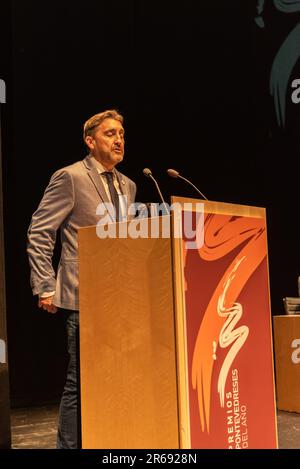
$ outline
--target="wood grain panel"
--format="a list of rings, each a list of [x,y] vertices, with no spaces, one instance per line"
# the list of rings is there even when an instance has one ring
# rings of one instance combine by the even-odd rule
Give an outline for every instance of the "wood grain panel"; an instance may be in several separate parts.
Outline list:
[[[171,204],[178,203],[181,205],[190,203],[194,204],[199,203],[203,203],[205,208],[205,213],[223,214],[237,216],[244,216],[251,217],[264,218],[266,214],[266,210],[262,207],[258,207],[220,202],[189,198],[177,197],[173,196]]]
[[[300,412],[300,360],[299,362],[300,353],[296,351],[300,349],[300,315],[281,315],[273,317],[275,357],[277,404],[278,409],[293,412]],[[293,341],[294,343],[292,348]]]
[[[80,344],[81,366],[82,430],[82,448],[178,448],[178,423],[173,300],[171,247],[170,239],[99,239],[96,235],[95,227],[79,229],[80,291]]]

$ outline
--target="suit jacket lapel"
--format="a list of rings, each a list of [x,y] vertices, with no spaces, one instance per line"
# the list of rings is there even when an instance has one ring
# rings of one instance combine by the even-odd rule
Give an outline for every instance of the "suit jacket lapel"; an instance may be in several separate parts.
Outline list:
[[[92,181],[99,195],[103,202],[110,202],[102,182],[101,177],[96,166],[93,165],[92,158],[88,155],[83,161],[86,167],[89,169],[88,174]],[[127,209],[132,202],[131,197],[129,190],[129,185],[126,181],[122,174],[115,169],[116,174],[119,184],[120,189],[123,195],[127,196],[127,202],[128,206]]]
[[[88,174],[96,188],[97,191],[104,203],[105,202],[109,202],[109,199],[106,192],[102,182],[101,179],[101,177],[96,167],[93,167],[89,172]]]
[[[91,156],[88,155],[83,161],[84,164],[89,171],[88,170],[88,175],[92,181],[99,195],[103,202],[109,202],[109,199],[106,192],[102,182],[97,168],[93,163]]]
[[[130,197],[128,184],[126,184],[126,182],[122,174],[116,170],[115,169],[116,176],[118,180],[119,186],[122,194],[128,197],[128,203],[130,203],[129,197]]]
[[[132,196],[131,196],[129,188],[130,188],[129,184],[123,176],[123,175],[116,170],[116,175],[118,180],[121,191],[126,198],[125,197],[125,202],[126,206],[124,206],[123,211],[123,215],[127,214],[126,215],[127,218],[129,215],[128,213],[130,205],[133,203]]]
[[[89,172],[88,174],[92,181],[95,186],[98,193],[104,204],[105,203],[110,203],[110,201],[108,197],[102,182],[100,174],[98,173],[98,169],[94,166]],[[108,213],[112,221],[114,222],[113,214],[112,214],[110,210],[108,210]]]

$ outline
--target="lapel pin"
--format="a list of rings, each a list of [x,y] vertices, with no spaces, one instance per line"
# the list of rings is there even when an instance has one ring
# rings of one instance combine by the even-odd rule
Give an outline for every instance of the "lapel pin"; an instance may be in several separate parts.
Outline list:
[[[124,186],[125,184],[125,182],[122,178],[122,181],[121,181]]]

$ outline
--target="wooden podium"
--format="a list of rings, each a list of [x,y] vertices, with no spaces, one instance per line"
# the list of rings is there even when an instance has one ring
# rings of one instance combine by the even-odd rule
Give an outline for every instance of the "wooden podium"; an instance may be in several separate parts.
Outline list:
[[[292,412],[300,412],[300,315],[279,315],[273,317],[274,336],[276,380],[277,400],[277,409]]]
[[[80,249],[80,338],[82,425],[82,448],[178,448],[178,424],[174,316],[173,281],[172,276],[171,239],[99,239],[96,234],[95,227],[80,230],[79,239]]]
[[[173,197],[174,215],[151,219],[136,220],[115,225],[122,237],[99,239],[95,227],[80,228],[79,235],[81,405],[82,437],[82,448],[277,448],[277,442],[268,277],[267,252],[264,209],[259,208]],[[194,225],[197,238],[193,240],[186,228],[188,220]],[[154,221],[156,225],[156,237],[149,237]],[[148,237],[137,237],[145,234],[146,226]]]

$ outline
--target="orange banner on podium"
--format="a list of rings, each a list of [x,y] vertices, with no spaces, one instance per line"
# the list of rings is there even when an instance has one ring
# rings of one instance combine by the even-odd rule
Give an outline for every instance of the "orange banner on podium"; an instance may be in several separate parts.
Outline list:
[[[187,249],[189,243],[184,238],[181,242],[181,252],[184,275],[182,279],[183,303],[183,326],[184,342],[186,362],[186,371],[181,370],[181,385],[180,394],[187,412],[182,411],[185,445],[194,448],[221,448],[236,449],[259,448],[277,448],[277,441],[271,324],[269,292],[266,225],[264,209],[209,202],[205,202],[201,221],[197,218],[197,230],[203,230],[202,242],[197,248]],[[184,224],[184,217],[192,214],[182,211],[182,227]]]

